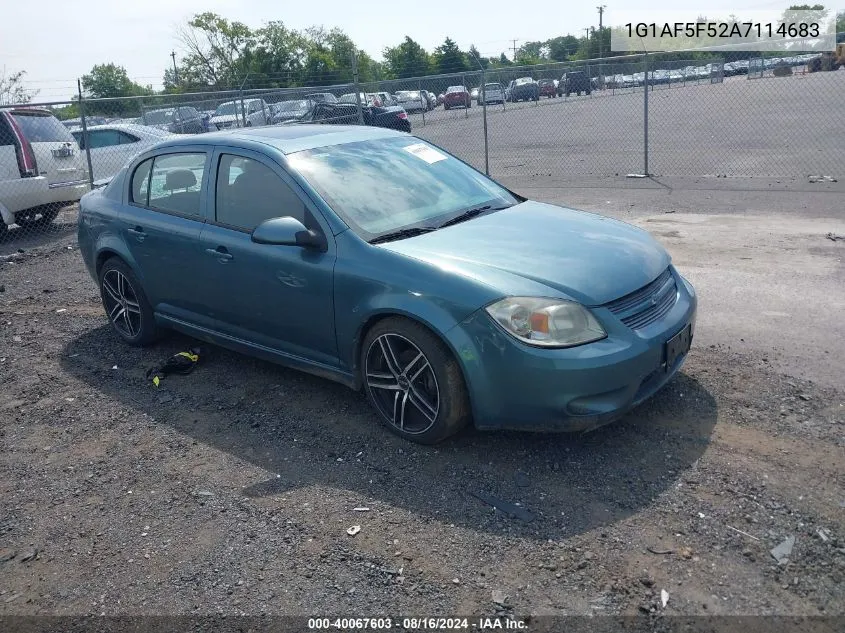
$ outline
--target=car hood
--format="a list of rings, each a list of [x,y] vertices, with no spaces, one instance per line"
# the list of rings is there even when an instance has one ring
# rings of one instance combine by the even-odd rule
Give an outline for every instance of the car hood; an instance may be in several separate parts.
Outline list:
[[[236,121],[238,119],[238,115],[221,115],[217,116],[211,117],[210,122],[215,123],[227,123]]]
[[[601,305],[635,291],[655,279],[670,264],[670,257],[663,247],[645,231],[626,223],[594,214],[536,202],[528,201],[502,211],[486,214],[459,224],[415,237],[382,244],[382,247],[474,279],[496,289],[505,295],[561,294],[586,305]]]

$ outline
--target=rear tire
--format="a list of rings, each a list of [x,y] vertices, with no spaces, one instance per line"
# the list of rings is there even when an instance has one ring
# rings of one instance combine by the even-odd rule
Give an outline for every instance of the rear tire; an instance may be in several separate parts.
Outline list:
[[[400,317],[390,317],[379,322],[367,333],[362,346],[361,368],[365,393],[382,421],[391,431],[407,440],[423,444],[435,444],[456,433],[466,424],[470,416],[469,400],[460,367],[450,351],[437,336],[419,323]]]
[[[99,274],[100,293],[104,309],[113,329],[123,341],[132,346],[144,346],[154,342],[158,333],[152,308],[143,290],[141,283],[130,267],[122,260],[113,256],[103,264]]]

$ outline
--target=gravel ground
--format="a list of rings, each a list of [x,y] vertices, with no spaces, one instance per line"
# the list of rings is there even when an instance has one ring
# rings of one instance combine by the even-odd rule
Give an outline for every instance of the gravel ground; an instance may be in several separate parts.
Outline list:
[[[361,395],[329,382],[212,347],[192,375],[166,378],[157,390],[143,377],[146,369],[192,342],[174,334],[145,351],[125,347],[109,330],[94,286],[76,252],[72,209],[61,214],[56,232],[6,239],[0,273],[0,614],[298,614],[321,615],[589,614],[714,615],[845,615],[845,406],[842,242],[824,238],[827,231],[845,235],[842,215],[797,212],[729,213],[732,192],[723,192],[698,208],[665,214],[658,201],[629,208],[630,191],[538,192],[549,201],[572,194],[581,205],[646,226],[669,247],[679,268],[697,285],[701,302],[696,342],[682,373],[659,394],[619,422],[582,436],[466,432],[434,449],[405,443],[381,428]],[[530,513],[523,520],[493,509],[476,496],[492,495]],[[778,563],[769,551],[794,536],[789,559]],[[807,206],[815,210],[831,204],[822,194],[806,195]]]

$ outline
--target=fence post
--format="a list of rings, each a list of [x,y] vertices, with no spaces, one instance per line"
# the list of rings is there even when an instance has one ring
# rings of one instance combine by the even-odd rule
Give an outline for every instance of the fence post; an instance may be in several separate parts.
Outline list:
[[[360,125],[365,125],[361,100],[361,95],[359,81],[357,59],[357,52],[353,47],[352,54],[352,60],[353,82],[357,107],[357,114]]]
[[[242,88],[239,92],[239,100],[241,108],[240,111],[240,117],[236,116],[236,122],[238,118],[242,119],[242,127],[246,127],[246,115],[244,99],[243,91]]]
[[[422,125],[425,126],[425,115],[427,111],[428,107],[428,103],[421,103],[424,98],[422,93],[421,80],[418,83],[418,92],[420,97],[421,105],[423,105],[422,114]]]
[[[486,81],[484,69],[482,65],[481,76],[481,86],[479,94],[482,102],[483,120],[484,147],[485,163],[485,175],[490,176],[489,165],[488,132],[487,113],[486,86]]]
[[[93,178],[93,171],[90,150],[90,145],[88,135],[84,103],[81,87],[81,82],[78,78],[77,82],[78,88],[79,106],[86,157],[88,169],[89,181],[89,188],[93,188],[94,179]]]
[[[462,74],[461,81],[462,81],[462,85],[467,89],[470,94],[469,107],[468,105],[465,109],[465,118],[468,118],[468,111],[471,106],[472,101],[471,96],[471,91],[467,85],[466,80],[466,78],[464,74]]]
[[[644,53],[644,77],[645,81],[644,96],[644,164],[643,173],[646,178],[649,174],[649,133],[648,129],[649,117],[649,73],[648,54]]]

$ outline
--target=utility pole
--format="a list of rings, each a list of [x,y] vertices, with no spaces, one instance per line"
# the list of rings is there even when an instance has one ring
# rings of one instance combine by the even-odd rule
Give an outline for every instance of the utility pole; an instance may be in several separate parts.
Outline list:
[[[599,42],[598,46],[599,66],[599,77],[600,87],[604,89],[604,79],[602,69],[601,60],[603,56],[603,12],[607,5],[601,5],[597,7],[599,14]]]
[[[603,26],[603,12],[607,5],[601,5],[597,7],[599,14],[599,58],[603,57],[602,56]]]
[[[179,82],[178,71],[176,63],[176,55],[175,51],[172,51],[170,55],[171,56],[173,61],[174,79],[175,82],[178,86]]]
[[[516,44],[518,40],[519,39],[514,39],[512,40],[513,44],[513,48],[512,46],[513,53],[513,57],[514,63],[516,62],[517,54],[517,48]]]

